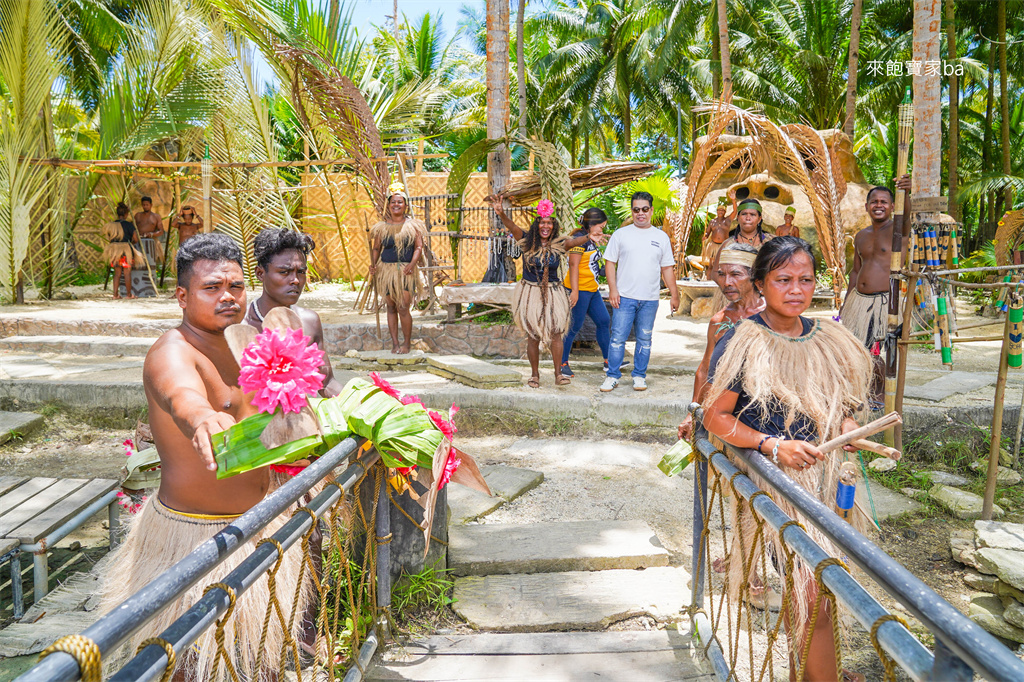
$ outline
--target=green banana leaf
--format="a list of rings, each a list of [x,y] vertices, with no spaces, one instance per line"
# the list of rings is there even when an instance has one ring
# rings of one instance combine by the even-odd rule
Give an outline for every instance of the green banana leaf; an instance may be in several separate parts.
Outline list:
[[[678,440],[663,457],[657,467],[668,476],[675,476],[681,473],[690,463],[692,459],[693,451],[692,447],[688,441],[684,440]]]
[[[280,446],[268,451],[259,439],[272,417],[269,413],[258,413],[240,421],[225,431],[214,435],[211,440],[217,465],[217,478],[222,479],[268,465],[289,463],[314,454],[323,443],[323,439],[318,435],[306,437]]]

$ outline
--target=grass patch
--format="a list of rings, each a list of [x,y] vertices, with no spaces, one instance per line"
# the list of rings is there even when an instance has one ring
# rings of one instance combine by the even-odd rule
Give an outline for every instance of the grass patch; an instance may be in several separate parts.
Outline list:
[[[452,596],[455,580],[449,576],[449,570],[428,567],[416,574],[403,574],[398,580],[392,591],[392,613],[395,617],[397,626],[406,633],[418,635],[431,633],[439,628],[459,622],[451,608],[455,601]]]

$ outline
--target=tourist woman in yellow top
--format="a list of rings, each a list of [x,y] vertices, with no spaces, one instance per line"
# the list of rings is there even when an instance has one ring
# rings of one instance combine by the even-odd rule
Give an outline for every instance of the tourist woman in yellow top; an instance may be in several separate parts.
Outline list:
[[[604,261],[593,238],[602,239],[607,222],[607,215],[599,208],[588,208],[581,217],[581,228],[571,236],[576,237],[588,235],[592,238],[582,245],[568,249],[569,267],[563,284],[569,289],[569,301],[572,308],[571,324],[563,343],[561,374],[570,377],[575,376],[568,363],[569,356],[573,342],[583,325],[588,314],[596,326],[596,336],[607,370],[607,364],[610,336],[610,317],[598,287],[598,277],[603,275]]]

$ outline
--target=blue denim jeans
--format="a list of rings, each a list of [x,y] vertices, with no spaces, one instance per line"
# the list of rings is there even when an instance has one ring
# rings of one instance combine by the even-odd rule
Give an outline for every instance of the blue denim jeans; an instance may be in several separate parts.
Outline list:
[[[609,354],[609,368],[606,376],[616,379],[621,378],[620,368],[624,359],[625,343],[631,330],[634,330],[636,341],[631,377],[645,377],[649,361],[653,326],[658,308],[658,301],[637,300],[621,297],[619,308],[613,310]]]
[[[604,300],[599,291],[589,292],[579,290],[577,303],[572,309],[571,325],[563,343],[563,351],[562,364],[568,363],[571,348],[575,338],[581,329],[588,314],[596,326],[596,338],[604,359],[608,359],[610,331],[610,318]]]

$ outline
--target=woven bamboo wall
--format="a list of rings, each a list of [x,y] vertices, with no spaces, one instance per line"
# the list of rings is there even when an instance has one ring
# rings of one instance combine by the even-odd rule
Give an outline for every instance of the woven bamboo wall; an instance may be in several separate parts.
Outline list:
[[[305,190],[303,204],[303,229],[313,237],[317,245],[312,261],[319,277],[334,279],[364,278],[369,268],[369,248],[366,229],[377,221],[368,193],[344,174],[329,174],[326,185],[322,175],[303,175],[303,185],[316,186]],[[465,282],[481,281],[488,265],[488,243],[483,240],[464,240],[460,242],[461,276]],[[443,196],[446,190],[448,173],[422,173],[406,175],[407,192],[413,197]],[[429,218],[429,228],[434,231],[448,231],[445,200],[438,198],[429,200],[429,216],[425,215],[428,201],[414,198],[414,214],[421,219]],[[489,193],[486,173],[473,173],[466,187],[464,207],[482,209],[486,206],[484,199]],[[461,230],[465,235],[488,235],[488,210],[465,211]],[[434,238],[429,241],[436,260],[450,263],[452,259],[449,238]],[[448,273],[454,278],[454,270]]]
[[[327,187],[321,174],[302,175],[303,193],[299,219],[303,229],[313,237],[317,247],[310,261],[319,278],[334,279],[364,278],[368,269],[369,257],[366,229],[377,220],[367,192],[343,173],[328,174]],[[152,196],[154,212],[167,218],[174,209],[174,185],[172,181],[105,175],[98,182],[75,229],[76,253],[81,269],[91,272],[103,272],[105,266],[100,253],[105,243],[101,235],[102,225],[116,218],[115,205],[124,195],[133,214],[141,210],[139,200],[142,195]],[[488,214],[484,198],[489,192],[486,173],[473,173],[465,193],[464,206],[473,210],[464,212],[462,230],[465,234],[484,235],[489,233]],[[480,281],[488,266],[488,242],[481,240],[464,240],[459,244],[462,263],[462,279],[467,282]],[[406,175],[407,190],[412,197],[440,196],[446,192],[448,173],[423,173]],[[429,201],[431,231],[448,231],[448,217],[445,200],[437,198]],[[431,239],[431,248],[438,262],[452,262],[450,240],[438,237]],[[181,181],[182,201],[196,205],[201,194],[198,178]],[[68,207],[72,206],[75,192],[88,191],[86,177],[69,177],[68,182]],[[417,199],[414,203],[414,214],[424,220],[428,201]],[[172,257],[176,246],[176,233],[171,237],[170,252]],[[215,212],[212,223],[216,225],[218,220]],[[174,271],[172,260],[168,271]]]

